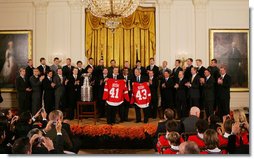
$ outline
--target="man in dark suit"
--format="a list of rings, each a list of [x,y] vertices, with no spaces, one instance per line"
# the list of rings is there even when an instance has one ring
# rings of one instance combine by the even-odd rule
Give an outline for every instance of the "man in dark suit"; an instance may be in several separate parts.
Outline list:
[[[200,114],[200,109],[198,107],[194,106],[195,107],[191,107],[190,112],[188,117],[181,119],[180,124],[181,122],[181,129],[180,127],[181,131],[185,132],[194,133],[198,130],[196,130],[196,126],[195,126],[197,121],[199,120]]]
[[[155,63],[154,58],[150,58],[150,64],[151,65],[147,66],[146,70],[149,71],[151,71],[152,70],[154,74],[154,77],[157,78],[159,77],[159,67],[155,65]]]
[[[130,102],[125,100],[124,101],[124,102],[122,106],[120,108],[119,106],[119,111],[121,122],[128,121],[128,111],[129,113]],[[129,73],[129,69],[128,68],[124,68],[122,74],[122,78],[125,80],[128,91],[129,98],[131,98],[132,82],[132,77]]]
[[[62,70],[60,67],[57,71],[56,75],[53,78],[53,83],[55,83],[55,108],[56,110],[64,108],[66,104],[66,100],[65,96],[66,90],[65,92],[65,87],[64,82],[65,84],[66,76],[65,78],[62,74]]]
[[[133,77],[132,82],[137,82],[139,83],[148,82],[147,78],[146,76],[142,76],[141,71],[141,69],[137,68],[134,71],[134,73],[135,77]],[[141,108],[136,105],[135,104],[136,119],[136,123],[142,122],[141,121]],[[149,114],[149,107],[147,108],[143,108],[144,116],[144,123],[147,123],[148,122]]]
[[[142,61],[138,60],[136,62],[136,67],[133,68],[133,75],[134,73],[136,68],[140,69],[141,71],[141,75],[145,77],[148,77],[147,72],[145,68],[146,67],[141,66],[141,62]]]
[[[81,97],[81,79],[78,75],[78,69],[76,68],[74,68],[72,72],[72,75],[68,77],[66,81],[65,80],[65,84],[67,88],[66,93],[67,91],[68,97],[68,103],[69,111],[68,118],[71,120],[75,119],[74,118],[74,111],[76,108],[76,103]]]
[[[109,73],[108,78],[119,79],[123,79],[123,76],[121,75],[119,75],[119,68],[115,66],[111,75]]]
[[[20,68],[19,72],[20,74],[21,75],[16,78],[16,86],[18,101],[19,105],[19,109],[20,113],[25,112],[30,110],[30,103],[29,105],[30,101],[30,93],[32,90],[29,86],[28,82],[25,77],[26,73],[24,68]]]
[[[163,61],[162,64],[162,66],[159,73],[159,78],[160,80],[164,78],[164,73],[167,69],[171,75],[171,70],[167,67],[168,63],[167,61]]]
[[[175,62],[175,68],[173,68],[172,75],[172,76],[174,80],[174,82],[177,82],[178,78],[178,75],[179,71],[183,71],[184,70],[180,67],[181,61],[180,59],[176,59]]]
[[[178,115],[178,117],[179,119],[186,116],[187,114],[187,89],[188,89],[185,85],[188,81],[185,77],[184,79],[184,75],[183,71],[179,71],[178,76],[178,78],[176,82],[174,87],[176,90],[176,94],[175,98],[176,104],[176,108]]]
[[[103,73],[104,65],[104,61],[105,60],[101,59],[99,60],[99,64],[95,67],[93,71],[93,75],[96,77],[98,77],[96,81],[98,81],[99,77],[101,77]]]
[[[88,60],[88,65],[86,67],[85,66],[84,73],[87,73],[88,68],[90,68],[94,69],[93,63],[94,63],[93,57],[92,59],[91,56]]]
[[[193,67],[192,62],[193,64],[193,59],[192,58],[188,58],[187,61],[187,66],[185,72],[184,71],[184,76],[186,79],[190,79],[192,75],[191,72],[191,68]]]
[[[33,63],[32,59],[29,59],[27,63],[28,65],[26,68],[26,73],[25,77],[26,81],[28,81],[30,87],[30,77],[33,76],[33,72],[34,66],[33,68]]]
[[[56,85],[53,81],[53,71],[49,71],[48,73],[47,71],[47,75],[42,82],[42,86],[44,91],[44,104],[46,112],[50,112],[55,109],[55,85]]]
[[[223,67],[221,67],[220,70],[221,77],[217,79],[218,87],[217,91],[218,95],[218,109],[220,118],[221,118],[225,115],[228,115],[230,111],[230,93],[231,81],[231,77],[226,73],[226,69]]]
[[[205,77],[204,72],[206,68],[203,66],[202,65],[202,60],[200,59],[196,59],[197,73],[200,77],[200,78],[204,78]],[[199,100],[200,98],[199,105],[200,103],[199,107],[202,111],[204,108],[204,104],[203,106],[204,101],[203,92],[203,87],[201,84],[199,88],[200,90],[200,96]]]
[[[203,92],[202,98],[203,96],[203,102],[204,102],[203,104],[205,108],[207,118],[211,115],[213,114],[214,98],[214,85],[215,81],[213,77],[212,77],[209,69],[207,69],[204,71],[205,77],[206,78],[202,78],[201,77],[200,82],[203,87],[203,91],[202,94]]]
[[[43,56],[41,59],[40,57],[40,61],[41,65],[37,67],[40,72],[40,75],[46,75],[46,74],[50,69],[51,68],[47,65],[46,64],[46,60]]]
[[[169,108],[174,109],[173,98],[174,83],[172,78],[170,78],[170,73],[167,69],[164,73],[164,77],[161,81],[160,87],[161,95],[161,106],[163,110],[163,111],[167,108]]]
[[[186,85],[189,89],[188,91],[189,103],[189,107],[195,106],[199,106],[200,104],[199,105],[200,99],[200,88],[199,90],[200,82],[200,77],[197,73],[197,68],[193,67],[191,69],[191,73],[192,75],[189,80],[190,81],[185,84],[185,87]]]
[[[83,65],[82,61],[77,61],[76,65],[77,63],[78,72],[78,76],[80,76],[81,78],[82,74],[86,73],[85,72],[85,69],[83,69]]]
[[[108,67],[108,75],[110,75],[110,77],[113,73],[113,70],[116,65],[116,62],[113,58],[110,62],[110,65],[112,66]]]
[[[32,90],[32,114],[36,114],[36,113],[40,108],[42,104],[42,82],[45,77],[44,75],[43,75],[39,77],[40,72],[39,71],[36,67],[33,71],[33,76],[30,77],[30,82]]]
[[[58,67],[59,68],[63,68],[59,65],[60,61],[58,57],[55,57],[53,61],[53,65],[50,66],[50,68],[53,72],[53,74],[54,76],[57,72]]]
[[[128,68],[128,73],[132,78],[133,74],[131,67],[130,69],[130,65],[129,61],[125,61],[124,64],[124,66],[122,70],[121,71],[122,75],[125,68]]]
[[[150,117],[153,117],[151,118],[156,119],[157,115],[158,99],[158,87],[159,83],[158,80],[158,76],[156,77],[155,78],[153,70],[151,70],[148,72],[149,78],[149,86],[151,94],[151,100],[149,105],[150,111]]]
[[[71,60],[72,59],[68,58],[66,60],[66,64],[67,65],[63,66],[62,70],[63,72],[63,76],[64,76],[68,78],[70,76],[72,76],[72,71],[73,73],[74,66],[71,65]]]
[[[98,99],[98,109],[100,114],[99,118],[100,116],[101,118],[105,116],[105,100],[103,100],[103,96],[105,83],[107,81],[108,77],[108,69],[106,68],[103,69],[103,73],[100,77],[99,80]]]

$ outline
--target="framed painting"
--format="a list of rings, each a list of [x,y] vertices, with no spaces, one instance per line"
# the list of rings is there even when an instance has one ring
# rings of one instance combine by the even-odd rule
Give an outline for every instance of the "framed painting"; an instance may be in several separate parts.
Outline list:
[[[227,70],[227,73],[231,76],[232,80],[231,91],[249,91],[249,29],[210,29],[209,33],[210,35],[210,60],[214,58],[217,59],[218,63],[218,67],[223,66],[225,66]]]
[[[15,80],[17,76],[18,74],[19,76],[19,68],[21,67],[25,67],[27,64],[28,59],[32,58],[32,31],[30,30],[16,30],[4,31],[0,30],[0,86],[1,92],[15,92]]]

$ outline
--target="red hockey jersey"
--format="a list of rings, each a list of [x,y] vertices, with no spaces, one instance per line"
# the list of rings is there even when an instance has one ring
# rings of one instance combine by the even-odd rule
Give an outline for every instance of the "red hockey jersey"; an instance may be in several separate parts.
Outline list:
[[[122,102],[123,104],[124,99],[126,99],[126,101],[129,101],[128,91],[126,85],[125,81],[124,80],[108,79],[106,83],[105,84],[104,89],[103,100],[107,100],[105,101],[111,106],[119,106]]]
[[[197,135],[193,135],[188,137],[188,141],[192,141],[196,143],[198,146],[199,147],[205,147],[205,145],[204,140]]]
[[[139,83],[137,82],[133,82],[132,96],[131,103],[131,104],[135,103],[138,107],[143,108],[147,108],[149,105],[151,98],[150,88],[149,87],[148,82]]]

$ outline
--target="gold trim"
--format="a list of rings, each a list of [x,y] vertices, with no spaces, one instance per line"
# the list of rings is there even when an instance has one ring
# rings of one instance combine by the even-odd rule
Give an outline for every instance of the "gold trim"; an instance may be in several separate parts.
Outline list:
[[[33,40],[32,42],[33,38],[33,31],[31,30],[0,30],[0,34],[27,34],[28,36],[28,59],[32,59],[33,57],[33,53],[32,55],[33,50],[32,46]],[[15,88],[0,88],[0,91],[3,93],[11,93],[16,92]]]
[[[249,54],[249,46],[250,48],[249,41],[249,29],[209,29],[209,62],[208,62],[209,64],[212,58],[213,60],[214,56],[214,33],[247,33],[247,46],[248,44],[247,51],[247,56],[248,72],[248,87],[246,88],[231,88],[230,91],[233,92],[249,92],[250,82],[250,68],[249,61],[250,63]]]

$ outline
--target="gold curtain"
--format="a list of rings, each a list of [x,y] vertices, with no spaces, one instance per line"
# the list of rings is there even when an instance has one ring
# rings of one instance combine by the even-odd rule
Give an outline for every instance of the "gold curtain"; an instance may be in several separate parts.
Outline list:
[[[85,34],[85,43],[86,57],[88,58],[92,57],[95,61],[95,65],[103,57],[106,66],[110,66],[110,60],[115,59],[118,66],[123,67],[124,63],[126,60],[130,62],[131,67],[135,66],[136,60],[137,59],[141,60],[143,66],[147,66],[149,63],[149,58],[154,56],[156,52],[155,29],[155,8],[147,8],[139,7],[132,15],[126,18],[122,19],[121,25],[113,32],[109,29],[105,27],[105,20],[94,16],[88,11],[85,12],[86,16],[85,23],[86,21]]]

